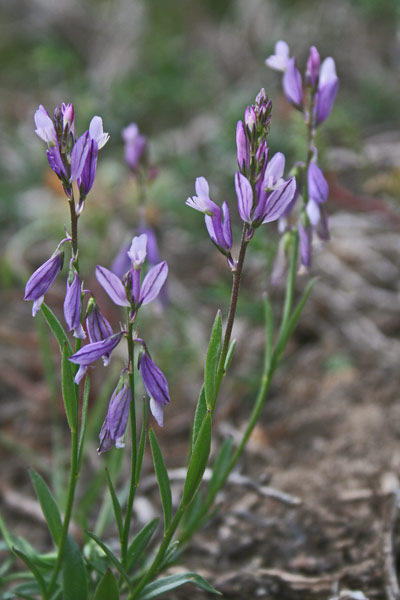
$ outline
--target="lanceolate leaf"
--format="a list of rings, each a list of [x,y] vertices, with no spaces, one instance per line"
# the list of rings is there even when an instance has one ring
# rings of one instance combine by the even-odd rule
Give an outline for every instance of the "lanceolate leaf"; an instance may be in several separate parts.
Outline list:
[[[127,568],[129,572],[137,563],[141,558],[150,540],[158,525],[159,520],[160,519],[156,518],[143,527],[134,538],[128,549],[127,556]]]
[[[30,473],[31,478],[45,518],[50,532],[55,544],[58,546],[60,540],[62,528],[62,522],[59,510],[55,500],[47,485],[41,476],[37,472],[32,469]]]
[[[224,441],[217,456],[213,467],[211,479],[208,488],[208,497],[213,497],[225,481],[228,467],[231,459],[233,443],[231,438],[224,439]]]
[[[43,303],[41,307],[42,313],[54,335],[56,338],[60,348],[61,353],[63,353],[64,345],[65,343],[71,356],[73,353],[69,340],[61,324],[57,318],[51,310],[47,305]]]
[[[76,431],[78,423],[78,406],[77,387],[74,382],[74,378],[72,365],[68,358],[70,355],[67,345],[65,344],[63,349],[62,366],[62,392],[65,410],[69,426],[71,431]]]
[[[205,389],[204,384],[201,389],[196,409],[195,414],[193,426],[192,439],[192,451],[193,451],[195,444],[206,414],[207,412],[207,408],[205,396]]]
[[[43,598],[45,598],[47,594],[46,593],[46,585],[43,577],[38,568],[34,563],[33,560],[20,550],[14,547],[13,552],[23,560],[28,567],[32,573],[41,591]]]
[[[88,592],[87,575],[83,557],[79,548],[74,539],[68,534],[66,541],[63,560],[63,600],[87,600],[88,596]]]
[[[221,312],[218,311],[213,325],[206,357],[205,366],[204,382],[206,402],[208,410],[212,410],[214,406],[216,398],[216,374],[222,343],[222,323]]]
[[[113,509],[118,531],[119,539],[122,540],[123,528],[123,523],[122,512],[121,507],[114,488],[110,475],[107,468],[105,468],[106,474],[107,482],[111,497],[112,501]]]
[[[236,341],[234,338],[231,343],[227,354],[224,366],[224,372],[225,374],[228,370],[232,361],[232,360],[236,345]]]
[[[214,588],[203,578],[199,575],[193,572],[188,572],[183,574],[173,575],[154,581],[143,588],[142,592],[139,595],[138,600],[151,600],[160,596],[189,582],[193,583],[202,589],[208,592],[220,595],[220,593]]]
[[[204,419],[195,444],[190,460],[182,497],[182,502],[184,506],[188,506],[196,493],[201,482],[207,464],[210,451],[211,439],[211,415],[209,411]]]
[[[97,586],[93,600],[119,600],[120,596],[119,597],[118,583],[115,577],[110,569],[107,569],[104,575]]]
[[[81,463],[83,458],[85,437],[87,424],[88,412],[88,406],[90,387],[90,377],[86,376],[85,380],[83,398],[81,414],[81,423],[79,436],[78,457],[78,472],[80,469]]]
[[[98,545],[103,551],[112,564],[113,564],[120,574],[123,579],[125,580],[128,585],[129,589],[131,589],[131,583],[128,575],[122,564],[109,548],[93,533],[89,531],[85,531]]]
[[[164,528],[166,531],[171,521],[172,509],[172,498],[169,478],[165,463],[156,437],[153,430],[149,429],[149,436],[155,470],[159,486],[163,509],[164,515]]]

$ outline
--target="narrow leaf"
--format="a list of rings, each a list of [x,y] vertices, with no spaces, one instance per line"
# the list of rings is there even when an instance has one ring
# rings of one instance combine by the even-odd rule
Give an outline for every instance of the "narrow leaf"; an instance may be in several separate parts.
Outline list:
[[[87,600],[88,594],[88,588],[86,568],[82,554],[75,540],[68,534],[66,541],[63,560],[63,570],[62,574],[63,582],[63,600]]]
[[[74,377],[71,362],[67,359],[71,355],[69,352],[68,345],[64,344],[62,360],[62,392],[65,410],[69,426],[71,431],[76,431],[78,420],[78,406],[77,387],[74,381]]]
[[[117,526],[118,531],[119,539],[122,540],[123,530],[123,520],[121,507],[114,488],[112,481],[107,468],[105,470],[106,474],[107,482],[111,497],[113,508],[115,518]]]
[[[233,443],[231,438],[224,439],[224,441],[217,456],[213,467],[212,474],[208,488],[207,496],[213,498],[217,492],[224,483],[227,475],[227,470],[230,463],[232,452]]]
[[[56,546],[58,546],[60,540],[62,528],[62,522],[59,510],[56,502],[44,479],[35,471],[31,469],[30,474],[33,485],[41,506],[41,508],[50,532]]]
[[[90,389],[90,377],[87,375],[85,379],[83,397],[81,415],[81,423],[79,436],[78,457],[78,471],[80,470],[84,449],[85,436],[86,432],[88,415],[88,405]]]
[[[192,451],[193,451],[195,444],[206,414],[207,412],[207,408],[205,396],[205,389],[203,384],[200,392],[194,418],[192,437]]]
[[[222,595],[214,588],[201,576],[193,572],[188,572],[183,574],[173,575],[154,581],[143,588],[142,592],[139,595],[138,600],[150,600],[190,582],[195,584],[200,588],[211,593]]]
[[[204,381],[206,404],[208,409],[212,410],[215,404],[216,396],[216,389],[215,384],[217,367],[221,349],[222,341],[222,322],[221,311],[218,311],[213,325],[206,357],[205,366]]]
[[[160,519],[156,518],[143,527],[134,538],[128,549],[127,556],[127,568],[129,572],[137,563],[140,559],[146,548],[150,540],[158,525],[159,520]]]
[[[169,478],[163,456],[153,429],[149,429],[149,436],[155,471],[160,491],[164,515],[164,530],[166,531],[171,521],[172,509],[172,498]]]
[[[227,354],[224,366],[224,374],[227,372],[231,364],[236,345],[236,340],[234,339],[231,343]]]
[[[147,408],[146,403],[147,402],[143,401],[142,422],[141,432],[137,456],[137,460],[135,476],[135,482],[137,486],[140,481],[141,474],[144,454],[146,442],[146,436],[147,414]]]
[[[117,580],[110,569],[107,569],[104,575],[97,586],[93,600],[119,600],[120,597],[119,592]]]
[[[34,563],[32,559],[23,552],[15,547],[14,546],[13,551],[18,557],[22,559],[24,563],[25,563],[32,573],[40,589],[40,590],[44,599],[47,595],[46,585],[43,577],[38,568]]]
[[[286,327],[281,331],[272,360],[273,368],[275,368],[279,362],[281,358],[287,343],[296,326],[302,311],[309,297],[317,278],[314,278],[309,281],[301,298],[287,323]]]
[[[207,464],[210,451],[211,439],[211,415],[209,411],[204,419],[198,435],[196,443],[191,456],[188,469],[183,492],[182,500],[183,506],[188,506],[192,500],[200,485]]]
[[[61,353],[63,353],[64,345],[67,345],[67,348],[70,354],[69,355],[73,354],[72,348],[66,333],[58,319],[47,305],[43,303],[41,306],[41,311],[48,325],[56,338],[60,348]]]
[[[103,551],[125,581],[131,591],[131,582],[129,577],[126,571],[121,563],[118,559],[108,547],[93,533],[89,531],[85,531],[98,545]]]
[[[266,295],[264,300],[265,320],[266,347],[265,352],[265,364],[268,369],[272,359],[273,347],[273,337],[274,333],[273,328],[273,316],[272,307],[267,295]]]

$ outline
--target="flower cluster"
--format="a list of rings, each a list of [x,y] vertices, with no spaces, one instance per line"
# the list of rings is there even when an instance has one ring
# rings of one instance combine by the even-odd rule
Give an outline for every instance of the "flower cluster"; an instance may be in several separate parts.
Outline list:
[[[106,144],[110,135],[104,132],[102,120],[99,116],[94,116],[90,122],[89,129],[76,140],[75,135],[75,115],[73,105],[62,103],[61,107],[57,106],[52,119],[44,107],[40,105],[34,116],[36,128],[35,132],[41,139],[47,143],[47,157],[51,168],[61,181],[64,191],[70,200],[73,196],[72,184],[76,181],[79,191],[78,213],[82,211],[86,197],[93,185],[96,171],[98,151]]]
[[[130,268],[121,278],[107,268],[97,265],[96,270],[97,280],[115,304],[127,308],[129,321],[132,325],[142,305],[148,304],[157,298],[165,282],[168,272],[167,262],[163,261],[151,267],[141,282],[141,271],[147,255],[147,236],[143,234],[133,238],[128,254],[130,259]],[[68,358],[80,367],[74,379],[77,384],[82,380],[90,365],[101,358],[106,366],[109,362],[111,353],[123,338],[129,336],[129,327],[124,327],[119,333],[113,333],[111,326],[98,307],[93,297],[89,302],[86,313],[86,325],[90,343]],[[103,452],[113,446],[122,447],[122,437],[127,425],[131,393],[125,381],[128,372],[125,368],[121,374],[120,380],[111,398],[107,415],[100,433],[100,441],[99,452]],[[150,399],[150,409],[158,424],[163,425],[163,406],[170,401],[167,381],[161,370],[151,359],[145,342],[135,334],[133,341],[141,347],[138,366],[146,391]],[[129,365],[129,369],[133,369],[133,365]]]
[[[339,82],[333,58],[328,57],[322,63],[317,49],[313,45],[310,49],[303,81],[300,71],[296,68],[296,58],[290,56],[289,46],[283,41],[278,41],[275,46],[275,53],[265,60],[266,65],[273,69],[283,73],[283,89],[287,99],[303,116],[308,129],[308,153],[306,162],[298,165],[302,172],[300,194],[303,200],[303,207],[299,214],[298,226],[301,264],[308,268],[311,264],[311,247],[314,230],[323,241],[329,239],[329,228],[324,206],[329,194],[329,187],[322,171],[317,162],[318,155],[314,142],[314,137],[317,127],[325,121],[331,112],[337,94]],[[281,229],[285,229],[285,225],[281,223]],[[281,250],[281,259],[283,255]]]
[[[267,143],[272,105],[263,88],[256,97],[255,104],[246,108],[243,121],[237,122],[236,135],[237,158],[239,169],[235,176],[235,188],[238,204],[238,211],[241,219],[246,225],[246,239],[250,240],[256,228],[263,224],[277,220],[289,212],[296,199],[296,181],[294,176],[284,180],[285,156],[278,152],[269,161],[269,149]],[[210,199],[208,183],[205,178],[201,177],[196,180],[195,189],[197,195],[187,199],[186,204],[205,214],[205,222],[211,239],[216,246],[227,258],[231,268],[235,270],[236,262],[231,256],[232,236],[229,208],[225,201],[222,206],[222,210]]]

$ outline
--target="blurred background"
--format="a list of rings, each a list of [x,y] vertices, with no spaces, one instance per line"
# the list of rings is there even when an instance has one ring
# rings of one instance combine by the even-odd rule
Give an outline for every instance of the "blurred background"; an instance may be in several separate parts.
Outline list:
[[[210,244],[201,215],[185,207],[185,199],[194,193],[194,179],[202,174],[210,181],[212,199],[235,206],[233,178],[236,167],[235,127],[262,86],[274,102],[270,141],[271,150],[285,152],[288,166],[305,157],[304,124],[282,95],[280,76],[263,65],[278,39],[287,41],[303,72],[310,45],[316,45],[322,57],[334,56],[341,85],[333,112],[318,134],[319,160],[329,178],[332,242],[316,250],[312,272],[321,276],[273,388],[271,400],[253,443],[247,470],[256,479],[266,470],[277,485],[297,495],[320,495],[339,478],[346,488],[384,490],[388,481],[398,485],[400,419],[397,392],[400,351],[399,285],[400,217],[400,1],[396,0],[75,0],[0,0],[0,200],[1,248],[0,455],[5,459],[0,494],[9,523],[24,533],[38,517],[27,498],[33,498],[26,469],[33,462],[59,486],[50,458],[55,445],[63,464],[65,430],[57,379],[57,350],[43,371],[41,354],[50,341],[40,315],[32,321],[30,303],[22,302],[24,284],[31,273],[54,251],[68,220],[68,207],[60,185],[48,167],[44,144],[34,133],[33,115],[40,103],[51,113],[60,102],[74,103],[77,133],[85,131],[93,114],[100,115],[111,140],[100,153],[96,181],[80,223],[80,258],[86,286],[99,292],[99,302],[116,329],[120,315],[99,290],[92,274],[95,263],[109,267],[121,245],[136,233],[140,189],[124,163],[121,130],[133,121],[148,138],[150,162],[158,172],[146,195],[147,218],[157,232],[161,256],[169,262],[168,304],[143,315],[142,332],[169,381],[173,400],[166,412],[166,425],[160,436],[168,446],[168,465],[180,467],[202,374],[204,352],[216,309],[227,313],[231,277],[223,259]],[[252,404],[262,361],[263,323],[262,293],[268,289],[278,313],[283,290],[269,287],[268,275],[277,236],[274,225],[256,233],[244,280],[235,334],[239,341],[229,383],[225,383],[216,434],[236,434]],[[303,553],[318,555],[320,541],[308,536],[301,511],[288,524],[286,543],[263,549],[264,566],[286,564]],[[99,365],[94,372],[88,466],[96,470],[104,463],[95,455],[96,435],[122,363],[115,360],[107,372]],[[46,299],[56,312],[62,309],[65,282],[60,277]],[[333,570],[347,559],[339,549],[327,566]],[[293,543],[294,521],[303,534]],[[239,241],[240,221],[234,216],[234,233]],[[49,405],[59,429],[50,425]],[[375,554],[372,531],[367,546]],[[303,290],[307,275],[297,282]]]

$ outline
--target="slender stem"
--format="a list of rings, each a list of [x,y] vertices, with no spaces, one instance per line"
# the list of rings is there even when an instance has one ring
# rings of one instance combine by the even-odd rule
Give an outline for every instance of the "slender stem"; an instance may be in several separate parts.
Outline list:
[[[231,296],[230,305],[227,323],[225,331],[221,354],[218,365],[216,379],[216,389],[215,398],[217,398],[222,380],[225,373],[224,370],[226,358],[229,348],[233,325],[235,317],[238,301],[241,277],[247,248],[249,241],[247,238],[247,234],[250,226],[244,222],[238,260],[237,263],[236,268],[233,272],[233,276]]]
[[[79,215],[76,214],[75,206],[75,202],[73,192],[70,200],[69,200],[71,227],[72,249],[75,260],[75,267],[79,273],[79,267],[77,259],[78,247],[78,221]]]
[[[49,585],[47,593],[47,598],[50,599],[54,589],[59,572],[61,567],[64,554],[65,544],[67,537],[72,511],[76,485],[78,478],[77,466],[78,454],[78,444],[79,440],[77,428],[71,431],[71,459],[69,479],[67,503],[64,517],[62,530],[59,545],[57,559],[52,578]]]
[[[137,441],[136,418],[135,397],[134,374],[134,353],[133,330],[133,323],[129,320],[127,342],[128,346],[129,362],[129,383],[131,391],[132,400],[130,406],[131,440],[131,464],[130,487],[121,542],[121,554],[122,564],[125,565],[127,557],[127,552],[133,506],[137,485],[136,479],[137,457]]]

